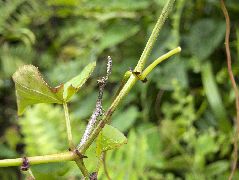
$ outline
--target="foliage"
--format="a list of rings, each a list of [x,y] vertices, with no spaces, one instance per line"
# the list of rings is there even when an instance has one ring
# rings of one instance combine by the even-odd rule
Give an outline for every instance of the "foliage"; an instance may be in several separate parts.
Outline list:
[[[39,103],[56,103],[61,104],[68,101],[81,87],[84,84],[91,74],[96,64],[94,63],[89,63],[79,75],[66,82],[65,84],[62,84],[54,88],[50,87],[44,80],[41,75],[41,74],[35,66],[31,65],[26,65],[21,67],[14,73],[13,78],[16,88],[16,93],[18,109],[18,114],[21,116],[27,106]]]
[[[100,133],[97,138],[96,143],[97,147],[96,152],[98,156],[102,155],[100,154],[109,150],[111,150],[121,146],[122,144],[126,144],[127,143],[127,139],[120,131],[113,127],[109,125],[106,125]]]
[[[64,119],[64,114],[62,108],[48,104],[38,104],[33,107],[26,110],[25,117],[20,118],[19,121],[24,137],[23,141],[25,145],[26,143],[25,154],[28,156],[40,155],[44,155],[63,151],[68,148],[67,143],[61,143],[66,142],[67,138]],[[46,178],[57,179],[62,176],[66,175],[67,172],[71,171],[71,174],[78,171],[77,167],[72,163],[61,163],[59,164],[53,164],[51,167],[51,164],[33,166],[33,172],[37,179]],[[81,135],[77,133],[83,131],[77,126],[74,126],[73,133],[76,134],[76,138],[79,139]],[[76,121],[73,117],[73,124],[75,125]],[[32,121],[33,117],[36,120]],[[50,173],[49,178],[48,174]]]
[[[111,179],[224,179],[229,176],[232,148],[233,120],[235,116],[234,97],[227,75],[223,39],[225,31],[224,19],[218,1],[192,1],[178,0],[172,13],[162,30],[150,58],[152,61],[161,53],[178,45],[182,46],[182,54],[156,68],[154,73],[148,77],[148,83],[139,82],[123,102],[112,118],[112,126],[124,132],[128,139],[128,143],[115,151],[107,151],[106,162]],[[113,71],[109,81],[103,102],[104,109],[108,107],[119,85],[124,73],[137,62],[154,24],[165,2],[160,0],[126,0],[120,1],[98,0],[86,1],[80,0],[32,1],[22,0],[13,0],[9,1],[0,1],[0,121],[0,144],[1,158],[12,158],[21,156],[54,153],[67,149],[66,137],[63,110],[59,105],[39,104],[27,109],[25,115],[17,120],[16,106],[14,92],[14,86],[10,76],[22,65],[31,63],[38,67],[53,87],[65,82],[81,73],[82,69],[88,64],[97,60],[97,67],[80,92],[71,98],[70,106],[74,138],[74,142],[78,143],[86,123],[94,108],[98,90],[96,83],[97,78],[103,74],[107,55],[111,55],[113,60]],[[74,163],[33,166],[32,170],[38,179],[75,179],[80,178],[79,171]],[[232,22],[231,48],[233,60],[238,59],[239,51],[239,30],[237,24],[239,11],[237,1],[231,0],[226,2]],[[0,179],[19,179],[19,173],[18,168],[0,168]],[[87,152],[86,166],[93,172],[98,168],[92,162],[98,163],[94,147]],[[238,61],[234,61],[233,66],[234,76],[238,78]],[[99,178],[105,179],[104,169],[100,167]],[[235,179],[239,178],[237,173]]]

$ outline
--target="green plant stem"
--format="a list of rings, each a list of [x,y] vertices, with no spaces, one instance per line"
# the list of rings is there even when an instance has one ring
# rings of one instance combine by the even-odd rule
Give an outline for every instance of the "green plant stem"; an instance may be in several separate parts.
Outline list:
[[[137,81],[139,79],[134,75],[132,74],[119,93],[117,97],[116,97],[111,105],[105,114],[102,119],[96,127],[92,133],[89,137],[87,141],[81,146],[79,148],[80,153],[84,154],[85,152],[92,143],[104,126],[106,124],[107,124],[116,108],[120,103],[121,101],[128,93]],[[156,60],[147,68],[145,70],[143,75],[146,77],[154,68],[155,66],[164,60],[181,51],[181,49],[182,48],[178,47],[173,50],[167,53]]]
[[[111,105],[105,114],[102,119],[93,131],[87,140],[79,149],[80,153],[84,154],[85,152],[88,148],[93,142],[96,137],[97,137],[99,133],[107,122],[110,120],[112,114],[115,110],[116,108],[119,104],[124,96],[126,96],[135,83],[136,83],[137,79],[134,75],[131,75],[130,77],[120,92]]]
[[[83,159],[77,158],[76,157],[75,161],[77,165],[81,171],[83,175],[85,180],[89,178],[89,173],[86,167],[85,166],[84,161],[83,163]]]
[[[176,0],[168,0],[167,4],[165,5],[159,18],[158,19],[156,24],[150,36],[143,52],[139,60],[137,65],[133,71],[140,72],[142,71],[147,60],[151,52],[156,41],[160,31],[170,12],[172,8],[175,1]]]
[[[104,152],[103,155],[102,159],[103,163],[104,172],[108,180],[111,180],[111,178],[109,174],[106,162],[106,158],[107,152]]]
[[[76,154],[70,151],[69,152],[61,153],[56,154],[39,156],[27,157],[28,160],[30,165],[43,164],[49,163],[53,163],[67,161],[75,161],[82,173],[86,180],[88,178],[89,174],[86,168],[85,167],[83,160],[79,158]],[[0,167],[20,166],[22,165],[22,158],[17,158],[15,159],[8,159],[0,160]]]
[[[79,150],[82,154],[86,151],[89,146],[97,136],[98,134],[104,126],[110,119],[111,116],[113,112],[119,104],[124,96],[128,95],[127,94],[136,82],[138,80],[136,76],[133,75],[132,74],[126,83],[123,87],[119,94],[115,99],[109,109],[106,113],[103,118],[97,126],[86,142],[86,143],[81,146]],[[49,155],[40,156],[28,157],[28,158],[30,165],[48,163],[60,162],[65,161],[74,161],[78,158],[79,158],[77,155],[72,152],[64,152],[66,153],[61,153]],[[22,164],[22,158],[17,158],[15,159],[8,159],[0,160],[0,167],[19,166]],[[166,56],[168,58],[176,53],[180,52],[179,49],[181,48],[175,48],[178,50],[174,51],[175,49],[169,52],[167,56],[164,55],[157,59],[156,61],[162,58],[163,60]],[[150,73],[153,69],[151,65],[151,68],[145,68],[149,70],[143,72],[146,74]],[[84,176],[87,174],[87,170],[83,170]],[[78,167],[80,163],[77,162]],[[175,53],[170,53],[173,51]]]
[[[28,160],[31,166],[32,165],[39,164],[52,163],[66,161],[72,161],[76,159],[78,157],[72,152],[63,152],[65,153],[61,153],[49,155],[37,156],[31,157],[27,157]],[[18,166],[22,165],[22,158],[17,158],[15,159],[8,159],[0,160],[0,167]]]
[[[84,154],[84,153],[94,140],[107,122],[110,120],[112,114],[123,98],[126,96],[138,79],[137,77],[132,74],[124,85],[119,93],[105,114],[100,122],[96,127],[88,139],[79,149],[80,153]],[[169,0],[163,9],[162,13],[159,18],[148,41],[144,50],[136,67],[135,66],[135,71],[141,72],[149,56],[153,46],[156,41],[158,34],[168,15],[172,7],[175,0]],[[72,152],[66,152],[62,153],[42,156],[28,157],[29,162],[31,165],[38,164],[58,162],[75,160],[79,158],[77,155]],[[74,147],[72,142],[72,138],[70,122],[67,104],[63,104],[65,113],[67,130],[68,138],[70,147]],[[16,166],[20,166],[22,163],[22,158],[15,159],[8,159],[0,160],[0,167]],[[153,65],[144,73],[145,75],[151,72]],[[82,165],[83,160],[81,164],[77,160],[77,166]],[[82,171],[83,175],[86,176],[85,170]],[[172,54],[166,58],[169,58]]]
[[[66,124],[67,134],[69,146],[71,149],[72,151],[74,148],[74,147],[72,135],[71,129],[70,118],[68,108],[67,103],[63,103],[64,110],[65,116],[65,120]]]
[[[65,114],[66,127],[67,131],[68,141],[70,149],[73,150],[75,149],[73,142],[72,133],[71,128],[70,119],[67,103],[63,103],[64,110]],[[89,175],[89,173],[85,166],[82,158],[77,157],[74,159],[76,163],[83,175],[85,179],[88,179]]]
[[[126,82],[121,90],[117,96],[100,122],[89,137],[87,141],[81,146],[80,145],[79,151],[84,154],[84,153],[87,149],[92,143],[99,133],[104,126],[110,119],[112,114],[115,110],[124,96],[126,96],[135,83],[136,83],[137,79],[134,75],[131,75],[127,82]],[[165,5],[161,14],[153,30],[142,54],[134,70],[134,71],[141,72],[148,58],[157,39],[159,32],[163,25],[171,10],[175,0],[168,0],[167,4]]]
[[[181,47],[178,47],[161,56],[148,66],[143,72],[141,76],[142,79],[145,79],[146,77],[158,64],[167,59],[173,55],[181,51]]]
[[[30,178],[29,179],[35,180],[35,178],[30,168],[27,170],[27,174],[29,175],[26,175]],[[27,177],[27,179],[28,179],[28,178]]]

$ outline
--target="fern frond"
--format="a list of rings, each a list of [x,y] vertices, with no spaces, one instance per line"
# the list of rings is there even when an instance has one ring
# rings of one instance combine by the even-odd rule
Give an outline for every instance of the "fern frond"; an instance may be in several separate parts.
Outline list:
[[[30,1],[24,0],[15,0],[3,1],[1,0],[0,3],[0,39],[4,39],[1,41],[14,41],[19,40],[23,42],[27,45],[32,45],[35,41],[35,36],[33,32],[28,28],[29,24],[34,20],[33,16],[39,15],[42,8],[39,7],[44,7],[44,2],[42,6],[41,4],[40,6],[40,2],[34,0]]]
[[[2,76],[5,77],[10,77],[16,70],[19,66],[24,64],[25,63],[31,63],[34,59],[36,55],[34,51],[30,48],[26,48],[24,45],[10,46],[7,44],[5,44],[1,47],[0,52],[1,56],[0,57],[1,68]]]
[[[66,137],[64,119],[64,114],[59,106],[54,106],[46,104],[39,104],[34,106],[26,111],[25,117],[20,118],[19,122],[22,129],[22,132],[24,136],[24,142],[26,145],[26,155],[42,155],[51,153],[55,153],[67,149],[67,143],[61,143],[66,141]]]

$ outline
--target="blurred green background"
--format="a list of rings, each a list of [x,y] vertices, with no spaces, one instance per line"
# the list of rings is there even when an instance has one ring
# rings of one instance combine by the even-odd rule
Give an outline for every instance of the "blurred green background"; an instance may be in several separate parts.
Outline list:
[[[235,97],[228,77],[224,46],[225,24],[218,0],[197,0],[193,1],[177,0],[175,6],[161,32],[150,58],[149,63],[164,53],[180,45],[183,52],[158,66],[150,75],[146,84],[138,82],[112,117],[112,125],[124,132],[128,139],[128,144],[114,151],[107,154],[107,162],[109,173],[112,179],[136,180],[141,179],[163,179],[167,180],[180,179],[192,180],[197,179],[225,179],[229,176],[232,158],[235,111]],[[51,86],[55,86],[70,79],[76,75],[91,61],[97,60],[97,67],[93,74],[81,91],[74,98],[70,105],[74,142],[78,143],[88,119],[94,108],[98,92],[96,80],[105,74],[106,58],[109,54],[113,60],[113,71],[104,96],[104,110],[109,106],[124,74],[129,68],[135,66],[166,0],[44,0],[0,0],[0,159],[39,155],[61,152],[67,149],[67,139],[65,129],[64,114],[61,106],[41,104],[29,108],[23,116],[17,117],[17,110],[14,84],[11,77],[18,67],[24,64],[32,64],[38,67]],[[76,165],[72,162],[33,166],[32,170],[37,179],[80,179],[80,173]],[[233,62],[233,71],[239,83],[239,4],[237,0],[227,0],[226,2],[231,18],[231,40],[230,44]],[[18,167],[13,168],[0,168],[0,179],[23,179]],[[97,164],[94,147],[87,152],[88,158],[85,163],[91,172],[95,171]],[[107,179],[101,168],[99,179]],[[236,173],[235,179],[239,179],[239,173]]]

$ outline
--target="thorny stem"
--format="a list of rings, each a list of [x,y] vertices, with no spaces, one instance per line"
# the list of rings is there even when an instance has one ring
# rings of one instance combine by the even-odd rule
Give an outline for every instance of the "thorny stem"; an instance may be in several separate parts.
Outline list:
[[[228,71],[231,83],[234,90],[235,95],[236,107],[236,114],[237,112],[236,119],[236,132],[234,138],[234,154],[232,168],[231,173],[228,179],[231,180],[233,177],[236,170],[237,165],[238,153],[238,142],[239,124],[239,94],[232,70],[231,63],[231,57],[229,44],[230,30],[230,18],[224,2],[225,1],[221,0],[221,6],[223,13],[225,17],[226,23],[226,29],[225,44],[227,60]]]
[[[70,118],[68,108],[67,103],[64,102],[63,104],[65,116],[65,120],[66,124],[67,134],[69,146],[71,149],[74,149],[74,145],[73,142],[71,129]]]

